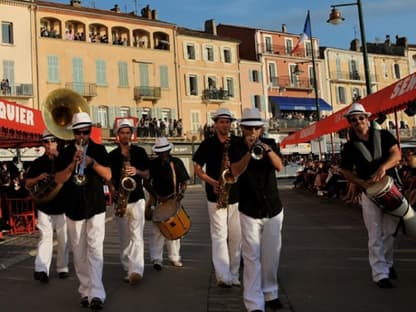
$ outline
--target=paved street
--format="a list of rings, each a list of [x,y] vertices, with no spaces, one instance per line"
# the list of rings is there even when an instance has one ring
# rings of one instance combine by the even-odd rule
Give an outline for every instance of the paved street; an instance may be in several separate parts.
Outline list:
[[[279,180],[285,211],[283,246],[279,276],[281,283],[281,298],[285,305],[284,312],[352,312],[401,312],[414,311],[413,297],[416,292],[416,243],[401,237],[396,254],[396,267],[399,276],[394,289],[379,289],[371,280],[367,257],[366,234],[358,207],[348,206],[338,201],[316,196],[307,192],[291,189],[290,180]],[[162,272],[155,272],[149,263],[147,243],[145,250],[146,265],[143,282],[133,288],[122,282],[123,273],[119,265],[118,252],[118,239],[116,227],[109,210],[105,246],[104,284],[108,295],[104,311],[204,311],[232,312],[243,311],[241,288],[221,289],[216,287],[210,260],[210,244],[204,193],[202,186],[190,186],[183,204],[192,218],[193,225],[190,232],[182,241],[183,268],[175,268],[166,264]],[[36,235],[6,238],[0,245],[0,299],[2,311],[65,311],[89,311],[78,306],[77,281],[71,265],[71,277],[67,280],[59,280],[52,270],[50,284],[42,285],[32,279],[34,249],[36,245]],[[150,228],[147,223],[145,231],[146,244]]]

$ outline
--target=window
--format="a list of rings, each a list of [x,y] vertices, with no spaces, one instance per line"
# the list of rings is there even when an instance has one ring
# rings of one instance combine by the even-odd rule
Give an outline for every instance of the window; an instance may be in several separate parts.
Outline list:
[[[250,70],[249,77],[250,81],[255,82],[259,82],[259,71],[255,70]]]
[[[252,99],[252,108],[257,108],[260,112],[261,110],[261,96],[259,95],[253,95],[251,99]]]
[[[306,41],[305,44],[306,52],[306,56],[311,57],[312,57],[312,42],[310,41]]]
[[[206,56],[206,60],[208,61],[212,61],[210,62],[214,61],[214,50],[212,46],[206,46],[205,50]]]
[[[231,49],[227,48],[224,48],[223,52],[224,62],[227,63],[232,63],[232,60]]]
[[[58,56],[50,55],[47,57],[48,75],[48,82],[51,83],[59,83],[59,60]]]
[[[119,87],[128,87],[128,66],[126,62],[118,62],[119,83]]]
[[[187,59],[194,60],[196,59],[195,52],[195,46],[192,44],[187,44],[186,47]]]
[[[188,94],[190,95],[194,95],[194,96],[198,95],[198,89],[197,80],[197,76],[195,75],[189,75],[188,80]]]
[[[120,107],[120,117],[130,117],[130,108],[125,106],[121,106],[123,107]]]
[[[98,109],[98,121],[101,125],[102,128],[110,128],[109,123],[108,107],[104,106],[99,106]]]
[[[360,80],[360,76],[358,70],[357,62],[354,60],[350,60],[350,79],[353,80]]]
[[[293,41],[290,39],[285,39],[285,50],[286,54],[290,54],[293,49]]]
[[[103,60],[96,60],[96,82],[98,86],[107,86],[106,67],[106,62]]]
[[[395,65],[394,63],[394,71],[395,79],[400,79],[401,77],[400,69],[400,65],[396,63]]]
[[[192,111],[191,114],[191,122],[192,132],[194,133],[198,133],[201,126],[200,116],[200,112],[194,111]]]
[[[266,37],[264,38],[265,40],[265,49],[266,53],[273,53],[272,44],[272,38],[270,37]]]
[[[337,88],[337,99],[339,104],[346,104],[345,88],[340,86],[338,87]]]
[[[359,88],[354,87],[353,89],[352,87],[352,98],[353,102],[354,102],[360,99],[361,97],[361,92]]]
[[[233,97],[234,97],[235,92],[234,89],[234,79],[232,78],[226,78],[226,88],[228,92],[228,96]]]
[[[341,61],[341,60],[337,55],[336,60],[336,78],[338,79],[342,79]]]
[[[12,44],[14,43],[13,36],[13,23],[7,22],[2,22],[2,43],[5,44]]]
[[[314,88],[314,73],[313,66],[309,66],[308,68],[309,76],[309,88]]]
[[[216,89],[217,85],[216,81],[216,77],[208,77],[207,82],[208,89],[211,90]]]
[[[160,65],[160,87],[165,89],[169,88],[169,83],[168,70],[168,66],[166,65]]]
[[[386,63],[382,63],[382,74],[384,79],[387,79],[388,77],[388,68]]]
[[[269,80],[270,84],[274,87],[278,86],[278,80],[276,72],[276,67],[275,63],[270,63],[268,64],[269,74]]]

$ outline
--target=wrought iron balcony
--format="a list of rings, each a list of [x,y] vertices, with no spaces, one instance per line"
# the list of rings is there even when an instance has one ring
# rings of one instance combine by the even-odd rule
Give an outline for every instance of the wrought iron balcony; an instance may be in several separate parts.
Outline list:
[[[16,84],[12,86],[6,85],[2,86],[2,88],[0,91],[0,95],[14,97],[32,97],[33,95],[33,84]]]
[[[73,82],[69,82],[65,84],[65,87],[74,91],[85,97],[93,97],[97,96],[96,84],[94,83],[83,83]]]
[[[202,97],[204,101],[214,102],[219,101],[224,101],[229,100],[229,94],[228,90],[218,89],[220,90],[214,89],[206,89],[203,91],[203,95]]]
[[[137,86],[135,87],[134,88],[134,99],[137,100],[147,99],[150,100],[159,100],[161,97],[161,89],[160,87],[142,86]]]
[[[313,79],[285,76],[279,76],[278,78],[279,83],[279,87],[283,87],[287,89],[297,89],[312,90],[313,88]]]
[[[348,71],[331,71],[330,74],[330,78],[333,80],[343,80],[354,81],[365,82],[365,77],[364,73],[361,73],[357,71],[352,71],[354,72]],[[375,76],[370,74],[370,78],[372,83],[376,83],[376,78]]]
[[[284,45],[270,44],[262,43],[260,44],[259,45],[259,52],[265,54],[291,55],[290,54],[293,49],[293,47],[289,48]],[[306,57],[312,57],[312,49],[305,49],[302,44],[302,46],[297,49],[293,55],[293,56]],[[315,48],[315,55],[319,55],[319,51]]]

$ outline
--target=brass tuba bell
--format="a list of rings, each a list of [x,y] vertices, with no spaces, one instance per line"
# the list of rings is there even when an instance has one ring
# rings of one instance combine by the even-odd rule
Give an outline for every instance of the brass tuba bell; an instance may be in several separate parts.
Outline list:
[[[42,117],[46,127],[54,136],[64,140],[69,140],[73,139],[73,135],[72,131],[69,127],[72,122],[72,118],[75,113],[84,112],[89,113],[89,108],[85,99],[78,93],[70,89],[64,88],[60,88],[49,93],[42,106],[41,113],[42,111]]]

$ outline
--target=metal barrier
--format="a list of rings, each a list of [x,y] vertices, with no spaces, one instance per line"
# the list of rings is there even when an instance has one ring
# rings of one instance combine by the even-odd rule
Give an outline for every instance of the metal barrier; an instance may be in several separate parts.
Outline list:
[[[33,233],[36,229],[36,215],[35,206],[34,202],[30,196],[26,198],[6,198],[5,200],[6,206],[9,212],[9,216],[10,234],[16,234]]]

